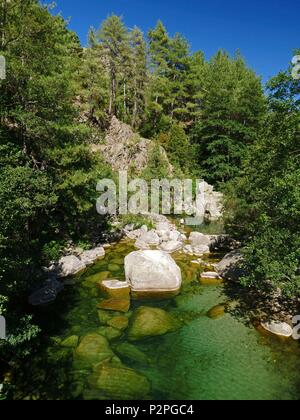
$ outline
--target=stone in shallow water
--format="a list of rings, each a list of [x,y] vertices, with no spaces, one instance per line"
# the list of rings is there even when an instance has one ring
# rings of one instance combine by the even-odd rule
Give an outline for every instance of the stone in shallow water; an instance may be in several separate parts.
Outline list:
[[[127,367],[113,363],[101,364],[95,367],[93,374],[89,377],[89,382],[91,389],[89,393],[89,398],[101,399],[124,400],[135,400],[144,399],[149,396],[151,388],[150,384],[147,378],[141,374]]]
[[[221,280],[221,278],[218,273],[214,272],[204,272],[201,274],[201,278],[204,279],[217,279]]]
[[[73,255],[70,256],[63,257],[59,260],[58,267],[58,277],[60,278],[64,278],[66,277],[75,275],[85,270],[87,265],[83,262],[77,257]]]
[[[79,337],[75,335],[74,335],[65,339],[61,344],[62,347],[72,348],[76,348],[78,344],[79,340]]]
[[[92,275],[85,278],[85,283],[91,283],[97,284],[95,283],[101,282],[104,280],[109,279],[109,278],[111,275],[109,271],[104,271]]]
[[[128,318],[125,316],[117,316],[108,321],[108,325],[116,329],[121,331],[125,331],[127,329],[129,322]]]
[[[224,283],[223,279],[216,273],[212,272],[205,272],[201,274],[200,279],[200,283],[203,285],[220,285]]]
[[[74,352],[74,363],[76,368],[79,368],[96,364],[112,358],[114,355],[113,351],[112,351],[106,338],[96,333],[91,333],[84,337],[81,341],[79,345]]]
[[[222,279],[206,278],[200,278],[200,281],[201,285],[213,286],[222,285],[224,284],[224,280]]]
[[[287,338],[292,336],[293,335],[293,331],[292,327],[288,324],[283,322],[275,321],[271,321],[269,322],[262,322],[261,325],[263,328],[269,332],[278,336],[287,337]]]
[[[98,309],[101,309],[113,311],[123,312],[125,313],[129,311],[130,307],[130,300],[128,299],[108,299],[99,303],[97,306]]]
[[[207,316],[212,319],[217,319],[223,317],[225,314],[226,309],[226,305],[218,305],[214,307],[207,312]]]
[[[197,232],[192,232],[189,237],[189,240],[193,246],[197,247],[198,246],[210,246],[211,240],[210,236]]]
[[[108,266],[108,270],[111,272],[116,272],[120,271],[120,266],[116,264],[112,263],[111,262]]]
[[[161,251],[137,251],[129,254],[125,259],[125,267],[126,281],[130,284],[133,298],[145,298],[149,297],[154,298],[156,294],[158,298],[165,297],[172,297],[177,295],[180,290],[182,281],[181,270],[170,255]]]
[[[100,323],[100,325],[104,326],[108,326],[108,322],[113,318],[117,316],[124,316],[124,314],[121,312],[112,311],[106,310],[98,310],[98,315]],[[126,315],[127,316],[130,314],[128,313]]]
[[[130,288],[128,283],[124,281],[114,280],[106,280],[99,284],[100,288],[100,289],[107,297],[117,299],[129,299],[130,297]]]
[[[131,320],[128,333],[128,339],[131,341],[136,341],[151,337],[164,335],[164,334],[175,331],[180,326],[177,320],[174,319],[170,314],[163,310],[158,308],[146,307],[139,307],[134,313]]]
[[[122,358],[124,358],[137,363],[144,365],[148,365],[150,361],[146,354],[145,354],[137,348],[137,347],[130,343],[124,342],[125,343],[118,344],[114,349],[117,354]]]
[[[102,247],[99,247],[97,248],[91,250],[85,251],[80,255],[81,262],[82,261],[86,266],[94,264],[97,260],[104,257],[105,255],[105,249]]]
[[[103,326],[97,330],[99,333],[110,341],[121,337],[122,335],[122,331],[112,327],[107,327]]]
[[[183,246],[182,242],[171,240],[172,241],[162,243],[160,246],[160,248],[161,250],[170,254],[180,250]]]

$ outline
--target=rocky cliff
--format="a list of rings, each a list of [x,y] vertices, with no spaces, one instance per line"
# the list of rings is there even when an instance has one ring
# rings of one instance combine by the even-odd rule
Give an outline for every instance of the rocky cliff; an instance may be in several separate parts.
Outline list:
[[[135,133],[129,125],[121,122],[114,116],[105,137],[105,143],[100,145],[92,145],[92,149],[94,152],[101,151],[106,161],[112,166],[113,170],[127,170],[134,168],[137,174],[141,173],[148,163],[151,150],[155,145],[153,141],[140,137],[139,134]],[[169,161],[166,153],[164,149],[160,146],[161,154],[166,162],[170,175],[174,171]]]

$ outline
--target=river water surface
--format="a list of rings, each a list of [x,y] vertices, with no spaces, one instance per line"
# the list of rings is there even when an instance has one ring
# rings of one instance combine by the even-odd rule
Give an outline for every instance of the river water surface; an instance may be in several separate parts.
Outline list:
[[[274,399],[298,400],[300,396],[300,356],[299,343],[292,340],[284,340],[258,331],[253,327],[245,324],[229,311],[222,316],[209,317],[206,313],[216,306],[226,304],[230,308],[233,304],[225,293],[224,285],[202,285],[199,280],[203,267],[191,264],[192,258],[182,254],[178,254],[173,256],[181,268],[183,275],[183,286],[181,294],[173,300],[158,302],[132,302],[131,312],[141,305],[163,308],[181,320],[182,327],[175,332],[161,337],[154,337],[133,345],[145,355],[144,360],[119,356],[124,364],[147,377],[151,385],[151,393],[148,398],[170,400],[194,400],[245,399],[257,400]],[[106,251],[106,257],[92,267],[78,279],[74,285],[67,286],[55,304],[39,310],[38,316],[47,336],[43,345],[37,350],[36,355],[17,376],[15,399],[88,399],[90,395],[85,392],[88,379],[91,373],[87,367],[74,377],[72,358],[73,349],[61,348],[61,341],[72,335],[82,337],[99,329],[99,319],[96,306],[101,297],[95,283],[96,278],[125,279],[123,262],[126,255],[134,250],[133,243],[126,241],[122,241]],[[121,343],[127,343],[126,331],[122,337],[112,340],[110,344],[113,349]],[[210,255],[206,261],[212,263],[222,256]],[[96,391],[92,397],[98,396]]]

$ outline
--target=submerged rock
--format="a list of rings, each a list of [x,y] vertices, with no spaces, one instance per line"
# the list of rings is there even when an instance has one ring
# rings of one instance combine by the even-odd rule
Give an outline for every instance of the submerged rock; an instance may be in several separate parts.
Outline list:
[[[108,299],[99,303],[97,307],[100,309],[108,310],[113,311],[123,312],[125,313],[129,311],[130,307],[130,300],[128,299]]]
[[[140,364],[147,365],[149,364],[149,359],[146,354],[145,354],[132,344],[131,343],[123,342],[114,348],[116,353],[121,357]]]
[[[107,327],[103,326],[96,331],[100,332],[98,333],[103,336],[109,341],[120,338],[122,335],[122,331],[119,330],[113,327]]]
[[[127,329],[129,322],[128,318],[125,316],[116,316],[108,321],[108,325],[116,329],[121,331],[125,331]]]
[[[278,336],[286,337],[290,337],[293,335],[293,331],[292,327],[288,324],[283,322],[277,321],[272,321],[268,322],[262,322],[261,325],[263,328],[269,332]]]
[[[218,305],[214,307],[207,312],[207,316],[212,319],[217,319],[223,317],[225,314],[226,309],[226,305]]]
[[[144,298],[149,296],[154,297],[171,297],[177,295],[180,290],[182,282],[181,271],[171,256],[164,252],[160,251],[139,251],[129,254],[125,259],[125,267],[126,281],[130,284],[133,297],[138,298]]]
[[[100,399],[121,400],[137,400],[144,399],[149,396],[151,388],[150,384],[147,378],[134,370],[120,364],[112,363],[102,364],[95,367],[92,375],[90,376],[89,381],[90,386],[94,391],[89,392],[90,398]]]
[[[148,307],[139,307],[134,313],[131,320],[128,332],[128,339],[131,341],[136,341],[151,337],[164,335],[164,334],[175,331],[179,326],[178,321],[173,318],[170,314],[163,310],[158,308]]]
[[[112,351],[106,338],[101,335],[95,333],[91,333],[84,337],[81,341],[79,345],[74,352],[74,362],[76,367],[79,368],[85,366],[90,366],[102,362],[106,360],[110,360],[114,355],[113,351]]]

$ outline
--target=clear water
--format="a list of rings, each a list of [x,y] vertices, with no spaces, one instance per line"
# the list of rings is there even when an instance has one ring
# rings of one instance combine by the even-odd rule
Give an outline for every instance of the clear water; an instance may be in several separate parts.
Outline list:
[[[292,340],[284,340],[266,334],[246,325],[230,313],[213,320],[206,315],[209,310],[219,304],[230,303],[223,286],[202,286],[199,281],[199,275],[203,267],[191,265],[192,258],[179,254],[174,257],[182,269],[184,280],[182,293],[172,301],[154,302],[146,302],[147,306],[158,306],[168,311],[182,321],[182,328],[175,332],[161,337],[149,339],[134,345],[147,356],[148,362],[134,362],[123,358],[121,362],[145,375],[151,383],[151,398],[158,399],[186,400],[191,399],[202,400],[235,399],[268,400],[273,399],[298,400],[300,395],[300,354],[299,343]],[[74,334],[83,336],[98,329],[99,323],[96,306],[100,299],[100,295],[95,285],[85,279],[94,274],[104,272],[111,278],[124,279],[123,259],[130,252],[134,250],[132,242],[122,242],[107,251],[106,257],[90,269],[72,286],[68,286],[54,305],[39,310],[37,315],[48,335],[41,347],[37,349],[36,356],[18,373],[15,398],[48,399],[85,399],[84,390],[90,373],[89,369],[82,371],[75,381],[73,374],[72,350],[62,349],[59,344],[61,340]],[[119,339],[111,342],[112,348],[120,342],[126,342],[126,334]],[[131,310],[146,303],[133,302]],[[214,262],[217,256],[210,256],[209,262]]]

